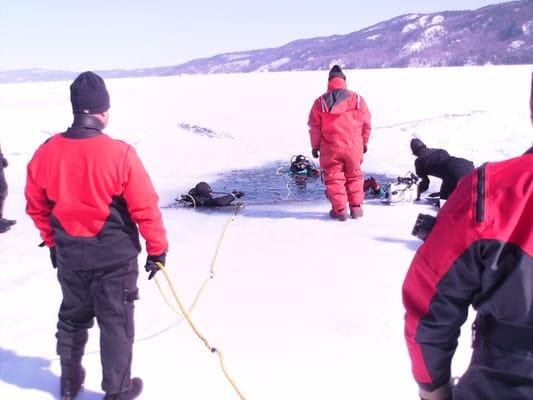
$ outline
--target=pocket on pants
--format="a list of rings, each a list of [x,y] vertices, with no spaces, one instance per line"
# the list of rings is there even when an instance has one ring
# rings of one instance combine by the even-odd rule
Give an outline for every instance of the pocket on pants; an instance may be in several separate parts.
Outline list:
[[[138,292],[138,288],[136,287],[135,280],[126,280],[125,285],[123,289],[123,301],[125,313],[125,326],[126,336],[129,338],[133,338],[135,334],[134,309],[134,301],[139,298]]]

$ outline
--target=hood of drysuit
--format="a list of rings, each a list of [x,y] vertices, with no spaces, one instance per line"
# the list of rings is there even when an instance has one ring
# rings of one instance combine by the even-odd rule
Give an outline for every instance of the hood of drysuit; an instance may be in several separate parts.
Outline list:
[[[339,77],[335,77],[328,81],[327,91],[329,92],[330,91],[342,89],[346,89],[347,87],[346,82],[343,78]]]
[[[358,99],[358,95],[347,89],[346,81],[340,77],[335,77],[328,82],[328,91],[322,96],[323,106],[327,109],[330,114],[339,115],[359,108]]]

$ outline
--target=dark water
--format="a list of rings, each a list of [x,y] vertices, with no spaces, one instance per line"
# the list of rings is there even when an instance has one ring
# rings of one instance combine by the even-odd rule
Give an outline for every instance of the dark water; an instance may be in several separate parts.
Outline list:
[[[287,174],[288,165],[281,162],[248,169],[229,170],[221,173],[213,180],[209,182],[214,192],[222,192],[226,193],[235,190],[244,191],[245,195],[242,199],[247,205],[262,204],[282,204],[286,202],[313,202],[326,200],[325,187],[320,177],[295,177]],[[373,176],[379,183],[391,182],[392,178],[379,174],[365,173],[365,177]]]

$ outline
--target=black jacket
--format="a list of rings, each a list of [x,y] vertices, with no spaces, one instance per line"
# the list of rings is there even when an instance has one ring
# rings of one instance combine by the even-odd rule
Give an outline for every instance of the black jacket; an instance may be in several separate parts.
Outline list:
[[[421,153],[415,161],[415,166],[416,174],[422,179],[418,187],[418,195],[428,189],[429,185],[429,175],[442,179],[442,184],[440,190],[440,197],[446,200],[453,191],[462,177],[474,169],[474,165],[472,161],[461,158],[450,156],[448,152],[442,149],[433,149],[427,148]]]

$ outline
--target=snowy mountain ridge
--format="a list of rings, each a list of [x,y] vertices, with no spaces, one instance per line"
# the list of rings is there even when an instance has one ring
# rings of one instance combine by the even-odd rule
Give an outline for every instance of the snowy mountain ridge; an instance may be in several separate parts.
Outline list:
[[[400,16],[348,34],[297,40],[280,47],[220,54],[208,58],[196,59],[179,65],[129,70],[115,70],[97,71],[106,78],[155,76],[167,76],[183,74],[207,74],[253,72],[304,71],[328,69],[332,64],[339,64],[348,69],[436,66],[504,65],[533,63],[533,1],[523,0],[487,6],[476,10],[456,11],[446,11],[428,14],[413,13]],[[0,83],[35,81],[70,80],[79,72],[31,69],[0,72]]]

